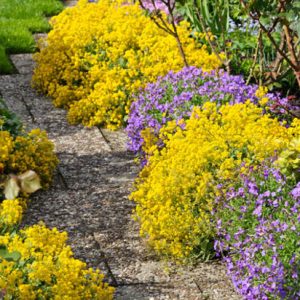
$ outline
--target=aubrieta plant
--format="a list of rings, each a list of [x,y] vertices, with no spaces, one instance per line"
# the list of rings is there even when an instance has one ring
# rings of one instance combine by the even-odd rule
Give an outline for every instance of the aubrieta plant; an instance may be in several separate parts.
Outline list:
[[[280,113],[285,113],[286,99],[279,98],[276,94],[267,94],[266,89],[260,88],[256,85],[246,85],[242,76],[234,76],[222,71],[204,72],[202,69],[194,67],[187,67],[175,74],[172,70],[164,77],[160,77],[157,82],[148,84],[146,88],[140,91],[135,97],[135,101],[132,103],[128,121],[127,132],[130,139],[128,146],[130,150],[140,154],[142,158],[142,162],[145,163],[145,151],[146,133],[150,132],[153,137],[158,137],[160,129],[169,121],[174,120],[178,123],[190,116],[194,106],[201,106],[206,102],[212,102],[216,103],[218,107],[224,104],[228,103],[232,105],[238,103],[243,103],[249,100],[253,103],[262,105],[271,104],[274,112],[280,108]],[[162,143],[157,138],[157,144]]]
[[[224,193],[220,184],[220,195],[217,201],[218,208],[216,213],[218,238],[215,243],[215,248],[219,254],[223,256],[227,264],[228,272],[231,277],[235,287],[242,296],[246,299],[300,299],[299,281],[300,277],[300,244],[299,240],[300,230],[300,182],[296,185],[295,181],[289,181],[277,169],[265,167],[249,172],[248,176],[242,176],[241,182]]]

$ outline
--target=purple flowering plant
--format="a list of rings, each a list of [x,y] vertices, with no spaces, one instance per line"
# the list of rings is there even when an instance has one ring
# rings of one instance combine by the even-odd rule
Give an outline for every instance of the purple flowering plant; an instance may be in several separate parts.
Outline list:
[[[224,188],[220,185],[220,195],[216,201],[217,208],[213,215],[216,220],[217,233],[218,237],[215,242],[215,250],[226,262],[229,274],[237,291],[246,299],[300,299],[300,182],[295,187],[295,182],[289,181],[276,169],[264,166],[241,177],[240,183],[223,192]]]
[[[142,2],[143,6],[151,12],[157,10],[163,11],[166,14],[168,14],[169,11],[168,10],[166,3],[162,2],[164,1],[156,0],[142,0]],[[172,0],[171,3],[173,2]]]
[[[161,77],[154,83],[150,83],[135,96],[133,101],[128,119],[128,124],[126,130],[129,137],[128,149],[140,155],[140,156],[145,163],[145,154],[143,150],[143,146],[144,140],[141,133],[147,128],[151,130],[152,134],[157,138],[160,130],[168,121],[175,120],[178,122],[189,117],[194,106],[201,106],[206,102],[211,101],[220,105],[228,103],[233,104],[246,102],[249,98],[252,103],[258,104],[259,100],[255,94],[258,88],[258,85],[247,85],[242,77],[230,75],[222,70],[214,71],[209,73],[195,67],[186,67],[177,73],[170,71],[165,77]],[[267,95],[271,102],[276,104],[273,109],[280,107],[281,112],[286,112],[282,107],[287,105],[287,100],[278,98],[278,95],[270,94]],[[158,145],[163,145],[162,141],[158,141]]]

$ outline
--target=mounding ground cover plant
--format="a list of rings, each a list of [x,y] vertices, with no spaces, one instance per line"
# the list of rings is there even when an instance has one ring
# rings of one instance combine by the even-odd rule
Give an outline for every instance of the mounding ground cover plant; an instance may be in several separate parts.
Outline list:
[[[62,10],[63,6],[60,0],[28,0],[24,1],[16,0],[1,0],[0,5],[0,73],[11,73],[14,69],[7,55],[15,53],[33,52],[36,48],[32,33],[50,31],[50,26],[46,18],[46,17],[57,13]]]
[[[51,21],[53,29],[49,34],[45,43],[41,43],[41,51],[34,56],[38,67],[34,70],[33,85],[39,90],[50,96],[56,106],[68,108],[68,119],[72,124],[81,123],[87,126],[97,125],[115,129],[125,124],[132,99],[131,95],[147,83],[155,81],[158,77],[166,74],[169,70],[178,71],[185,65],[182,58],[175,38],[157,27],[138,5],[129,3],[125,5],[121,1],[105,0],[94,3],[89,3],[84,0],[80,0],[76,6],[65,10]],[[177,25],[177,30],[189,64],[201,67],[205,70],[211,70],[219,67],[219,62],[216,56],[207,52],[206,47],[196,43],[190,36],[189,24],[185,21]]]
[[[66,246],[67,232],[59,232],[56,228],[48,229],[42,223],[19,230],[18,228],[27,205],[28,196],[39,188],[48,186],[51,181],[54,170],[58,162],[57,158],[53,151],[53,145],[48,139],[46,133],[36,129],[26,133],[16,115],[9,111],[4,102],[0,98],[0,295],[1,299],[103,299],[112,300],[114,289],[103,282],[103,276],[99,270],[88,269],[85,263],[74,258],[70,246]]]
[[[42,186],[46,187],[50,184],[55,169],[58,163],[58,159],[53,151],[54,147],[53,143],[48,139],[46,132],[42,131],[39,129],[34,129],[29,132],[25,131],[18,117],[8,109],[3,100],[0,99],[0,184],[1,182],[0,188],[3,188],[4,184],[9,178],[14,180],[14,176],[18,176],[30,170],[35,172],[40,177]]]
[[[227,103],[232,104],[239,103],[243,103],[249,100],[253,103],[263,106],[268,106],[273,113],[280,114],[282,118],[292,107],[287,100],[276,94],[267,93],[265,88],[254,85],[247,85],[241,76],[236,76],[230,75],[222,70],[218,71],[206,72],[199,68],[193,67],[187,67],[176,73],[172,71],[165,76],[160,78],[154,83],[149,84],[135,95],[130,111],[126,130],[130,139],[128,146],[130,150],[139,154],[143,163],[146,163],[145,154],[154,144],[161,145],[162,141],[158,138],[160,129],[168,122],[173,120],[178,123],[190,116],[194,106],[201,106],[206,102],[213,102],[220,106]]]
[[[136,202],[136,217],[141,225],[141,234],[146,237],[150,245],[159,253],[181,260],[191,257],[207,258],[213,256],[212,242],[216,232],[211,220],[211,213],[214,206],[214,199],[217,193],[216,186],[225,180],[237,178],[239,174],[238,168],[242,163],[246,166],[258,166],[267,158],[272,157],[286,149],[291,140],[299,134],[299,120],[295,120],[290,127],[286,128],[285,124],[265,113],[264,109],[257,106],[249,101],[232,105],[227,104],[219,107],[216,103],[207,102],[201,107],[195,107],[190,118],[182,123],[177,125],[175,120],[167,123],[160,131],[160,136],[165,146],[161,149],[155,145],[151,152],[148,162],[139,175],[131,199]]]
[[[300,183],[293,180],[289,180],[277,169],[266,165],[259,168],[250,170],[247,175],[242,176],[240,182],[236,181],[228,191],[224,193],[221,185],[217,204],[218,208],[216,212],[218,238],[215,243],[215,247],[218,253],[223,256],[228,268],[228,272],[231,277],[235,287],[245,299],[300,299],[299,281],[300,271],[299,265],[300,247],[299,241],[300,231],[299,221],[300,203]]]
[[[4,299],[89,299],[102,299],[108,300],[113,298],[113,293],[114,289],[103,282],[103,275],[97,270],[87,269],[86,264],[74,258],[70,246],[66,246],[67,232],[59,232],[56,228],[50,229],[46,228],[43,224],[37,224],[22,230],[14,234],[7,234],[0,237],[1,252],[0,253],[0,288]]]
[[[52,176],[58,162],[57,158],[53,151],[54,146],[48,139],[46,133],[38,129],[34,129],[28,133],[24,133],[15,137],[7,131],[0,131],[0,152],[1,156],[0,163],[0,178],[7,178],[10,174],[19,175],[29,170],[36,172],[40,176],[42,185],[46,188],[52,180]]]

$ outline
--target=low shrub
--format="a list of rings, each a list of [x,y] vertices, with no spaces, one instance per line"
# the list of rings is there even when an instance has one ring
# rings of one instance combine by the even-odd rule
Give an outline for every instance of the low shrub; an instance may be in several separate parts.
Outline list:
[[[218,108],[216,103],[205,102],[203,108],[195,107],[190,119],[186,120],[183,129],[173,121],[169,122],[161,131],[165,145],[162,149],[153,150],[148,163],[141,172],[136,183],[136,188],[131,195],[131,199],[136,202],[136,218],[141,222],[141,234],[146,237],[150,245],[159,253],[172,256],[177,259],[183,259],[190,256],[209,257],[213,256],[211,244],[215,231],[211,222],[211,214],[216,193],[215,187],[224,180],[238,178],[237,167],[244,163],[245,167],[258,165],[265,159],[273,156],[283,150],[294,136],[299,132],[299,124],[295,123],[288,129],[277,120],[264,113],[262,109],[249,101],[244,104],[224,105]]]
[[[300,203],[300,182],[295,188],[295,181],[288,181],[276,168],[262,167],[256,170],[252,170],[247,176],[243,176],[240,182],[235,181],[234,186],[224,194],[221,188],[217,203],[219,207],[216,213],[218,239],[215,243],[215,247],[219,254],[224,256],[228,268],[228,272],[231,277],[235,287],[245,299],[299,299],[300,255],[300,245],[299,241],[300,229],[299,221]]]
[[[219,106],[227,103],[231,104],[239,103],[243,103],[249,100],[253,103],[264,106],[268,105],[271,111],[282,116],[288,111],[289,105],[286,99],[274,94],[267,94],[265,89],[256,85],[247,85],[241,76],[232,76],[223,71],[205,72],[198,68],[192,67],[182,69],[179,73],[169,72],[165,77],[161,77],[154,83],[149,84],[135,96],[131,107],[126,130],[130,139],[128,146],[131,151],[138,153],[144,163],[146,162],[145,153],[150,146],[145,142],[149,140],[149,135],[153,135],[152,139],[156,138],[158,145],[162,143],[158,138],[160,129],[169,121],[174,120],[178,122],[189,117],[194,106],[201,106],[206,102],[214,102]]]
[[[23,134],[14,137],[9,131],[0,131],[0,179],[10,174],[18,175],[29,170],[35,171],[39,176],[44,187],[48,186],[52,179],[53,173],[58,163],[58,159],[53,151],[54,147],[53,143],[47,138],[47,133],[38,129],[34,129],[27,134],[23,132]]]
[[[0,237],[1,252],[0,253],[0,288],[3,299],[93,299],[102,299],[108,300],[113,298],[114,289],[103,282],[103,275],[97,270],[87,269],[86,264],[74,258],[70,247],[66,245],[67,235],[65,232],[59,232],[56,228],[50,229],[46,228],[43,224],[38,224],[22,230],[15,234],[7,234]]]
[[[68,108],[68,119],[72,124],[81,123],[87,126],[105,126],[111,129],[115,129],[125,124],[132,99],[131,95],[148,82],[154,82],[158,76],[164,75],[170,70],[179,71],[184,65],[175,38],[157,27],[138,5],[129,3],[125,5],[122,1],[106,0],[92,3],[82,0],[75,7],[64,10],[61,14],[52,19],[53,30],[49,34],[47,40],[40,45],[41,51],[35,55],[37,66],[34,72],[33,81],[34,87],[52,97],[55,106]],[[177,28],[189,64],[209,70],[219,67],[219,62],[216,56],[207,52],[205,47],[198,44],[191,38],[188,23],[182,21]]]

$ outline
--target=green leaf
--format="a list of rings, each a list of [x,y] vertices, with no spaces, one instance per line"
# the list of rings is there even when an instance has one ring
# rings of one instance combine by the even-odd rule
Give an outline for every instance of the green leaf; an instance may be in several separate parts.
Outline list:
[[[7,261],[17,261],[21,258],[21,254],[19,252],[15,251],[9,253],[6,247],[1,247],[0,250],[0,257],[1,257]]]
[[[14,252],[8,253],[8,254],[4,256],[4,259],[8,261],[13,261],[17,262],[21,257],[21,254],[19,252],[15,251]]]
[[[6,248],[7,247],[1,247],[0,250],[0,257],[2,257],[3,258],[8,252]]]

